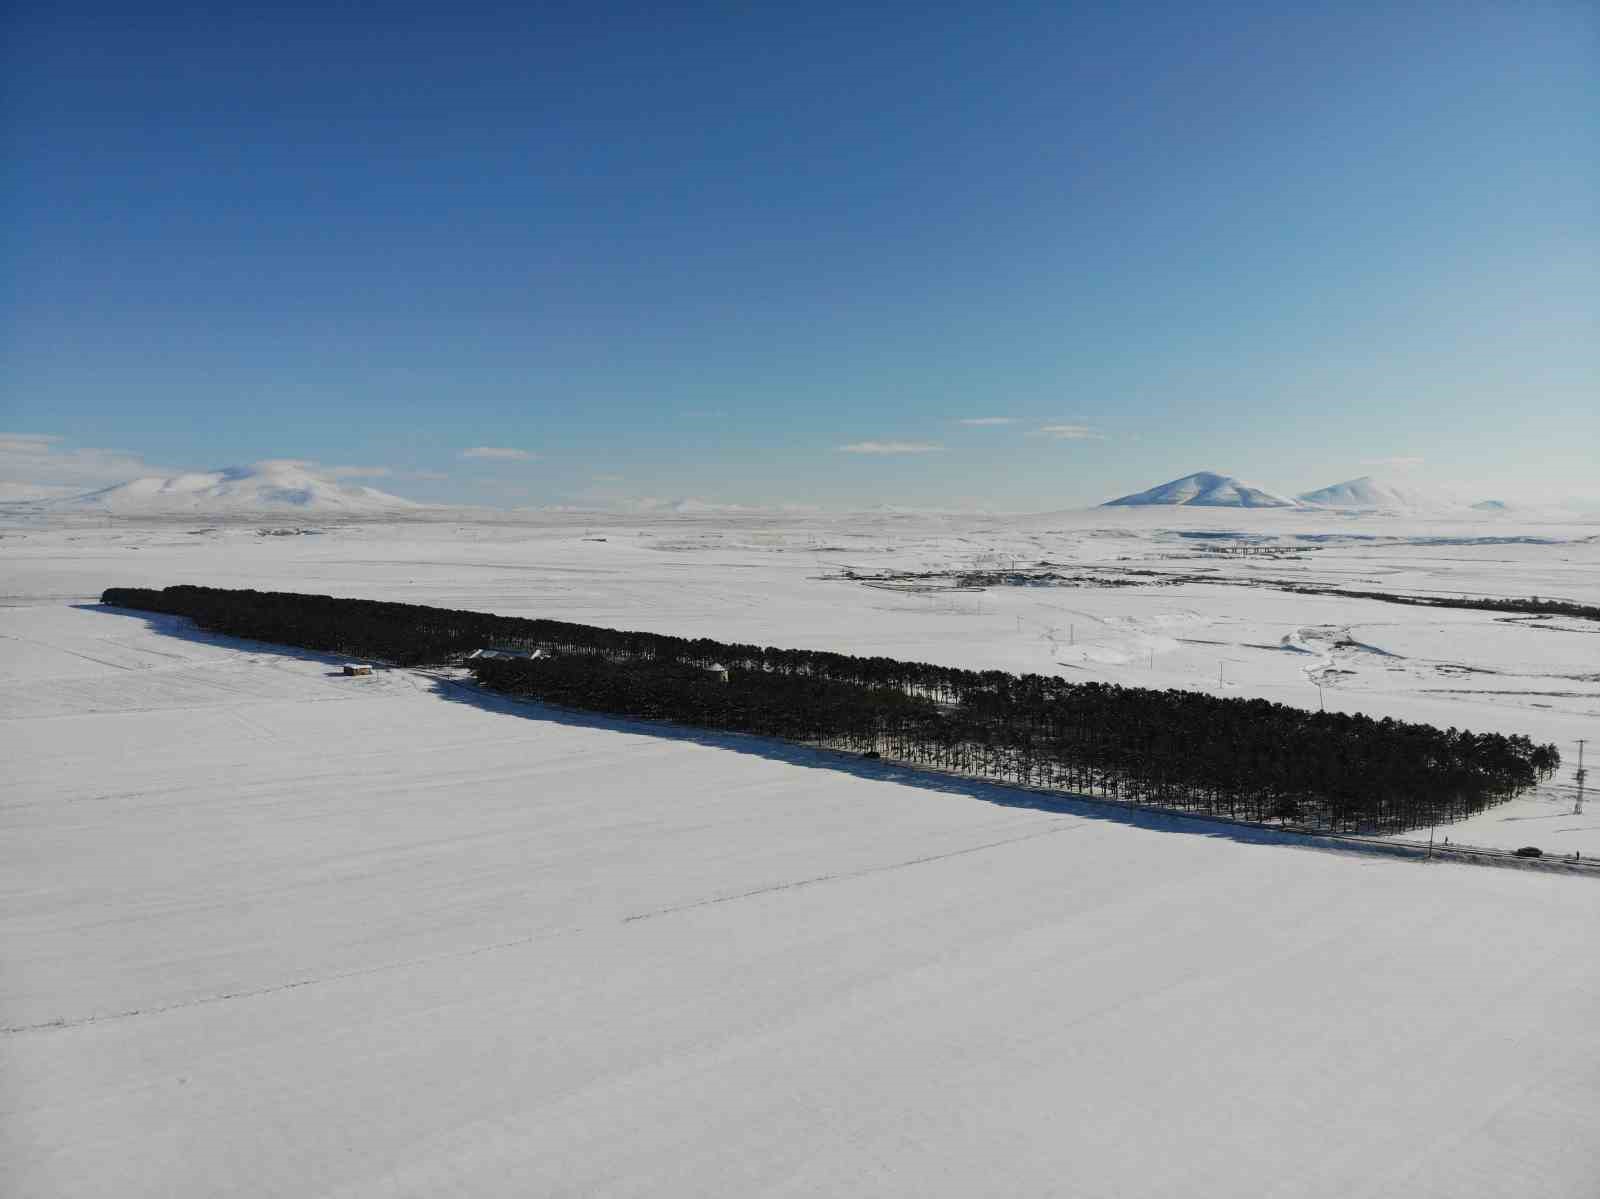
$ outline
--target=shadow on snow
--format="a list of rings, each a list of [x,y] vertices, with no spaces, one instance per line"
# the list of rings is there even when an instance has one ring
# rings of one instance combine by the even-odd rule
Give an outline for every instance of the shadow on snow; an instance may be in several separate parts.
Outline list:
[[[961,796],[997,806],[1108,822],[1144,830],[1224,839],[1250,845],[1287,845],[1327,852],[1376,854],[1416,859],[1417,843],[1379,841],[1300,832],[1062,792],[1037,790],[883,760],[867,760],[853,753],[806,746],[751,734],[699,729],[667,722],[605,715],[506,696],[480,688],[469,678],[450,678],[437,669],[381,667],[429,679],[431,695],[447,702],[467,705],[483,711],[572,728],[647,736],[751,755],[801,769],[824,770],[872,781]],[[150,631],[180,640],[330,666],[343,666],[348,657],[277,644],[213,634],[194,626],[188,618],[92,603],[72,605],[80,610],[142,620]],[[339,677],[341,670],[331,670],[324,677]]]

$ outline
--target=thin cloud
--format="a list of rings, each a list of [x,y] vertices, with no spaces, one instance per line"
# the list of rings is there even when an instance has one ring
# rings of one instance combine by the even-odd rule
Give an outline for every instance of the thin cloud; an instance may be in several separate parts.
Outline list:
[[[903,455],[933,453],[943,451],[944,447],[938,443],[899,441],[864,441],[837,446],[837,452],[866,455]]]
[[[1426,459],[1420,456],[1391,456],[1393,457],[1371,458],[1361,460],[1361,465],[1370,466],[1379,466],[1400,469],[1407,469],[1422,465]]]
[[[24,488],[60,494],[81,492],[124,483],[137,478],[168,477],[193,470],[212,471],[216,467],[191,465],[181,468],[151,463],[138,454],[112,449],[65,446],[61,437],[53,435],[0,433],[0,482],[12,490]],[[323,479],[393,479],[444,481],[449,477],[439,472],[398,470],[387,466],[342,465],[326,467],[312,459],[277,458],[252,462],[248,468],[227,468],[223,471],[297,469]]]
[[[83,490],[123,483],[138,477],[171,474],[170,470],[150,464],[139,455],[121,450],[86,447],[66,448],[61,437],[55,435],[0,433],[0,482]]]
[[[531,460],[537,456],[528,450],[509,447],[476,446],[462,451],[459,456],[464,459],[511,461],[524,461]]]
[[[1074,424],[1052,424],[1042,426],[1033,431],[1032,435],[1049,437],[1059,440],[1105,440],[1107,435],[1089,426]]]
[[[961,418],[957,423],[966,426],[1003,426],[1017,423],[1017,418],[1009,417],[981,417],[977,418]]]
[[[0,433],[0,453],[44,453],[49,451],[51,445],[62,440],[59,436],[15,433]]]
[[[525,497],[532,494],[532,484],[518,480],[503,480],[485,484],[493,491],[514,496]]]
[[[606,484],[612,484],[624,482],[624,476],[617,474],[596,474],[591,476],[591,482]]]
[[[254,468],[263,470],[284,469],[297,469],[313,472],[318,471],[318,465],[314,460],[294,458],[282,458],[280,459],[265,459],[257,461],[251,464]]]
[[[81,492],[81,488],[62,486],[52,486],[18,482],[0,481],[0,502],[27,502],[67,497]]]
[[[318,478],[326,480],[398,478],[419,478],[425,476],[408,472],[398,472],[393,468],[386,466],[337,465],[327,466],[313,459],[285,458],[263,460],[252,465],[260,469],[281,468],[300,469]]]

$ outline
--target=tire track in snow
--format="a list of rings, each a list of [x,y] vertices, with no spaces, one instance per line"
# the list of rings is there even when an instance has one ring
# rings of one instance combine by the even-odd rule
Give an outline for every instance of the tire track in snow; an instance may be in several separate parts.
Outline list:
[[[1092,822],[1080,820],[1055,820],[1044,830],[937,854],[923,856],[894,863],[862,868],[854,871],[830,873],[799,880],[773,884],[733,894],[688,902],[625,917],[623,924],[653,919],[681,912],[789,890],[794,890],[833,881],[844,881],[936,862],[1036,839],[1070,829],[1082,827]]]
[[[75,1019],[58,1018],[54,1020],[0,1027],[0,1035],[7,1036],[69,1030],[222,1003],[227,1001],[268,996],[322,984],[328,984],[524,947],[536,942],[586,931],[584,926],[561,929],[550,929],[490,944],[261,987],[241,989],[159,1005],[91,1015]],[[848,880],[946,860],[1040,838],[1093,823],[1081,820],[1054,820],[1049,827],[1018,836],[907,860],[765,886],[736,894],[709,898],[622,917],[619,924],[627,924],[760,895],[803,888],[827,882]]]
[[[37,639],[10,634],[0,634],[0,639],[10,640],[46,648],[63,654],[122,671],[133,671],[148,668],[119,663]]]
[[[534,942],[581,931],[577,928],[542,931],[522,937],[470,948],[313,977],[262,987],[241,989],[143,1008],[134,1008],[71,1019],[61,1018],[29,1024],[0,1027],[0,1035],[8,1036],[38,1032],[65,1031],[103,1023],[117,1022],[143,1016],[155,1016],[185,1009],[212,1005],[232,1000],[267,996],[317,985],[343,981],[525,946]]]

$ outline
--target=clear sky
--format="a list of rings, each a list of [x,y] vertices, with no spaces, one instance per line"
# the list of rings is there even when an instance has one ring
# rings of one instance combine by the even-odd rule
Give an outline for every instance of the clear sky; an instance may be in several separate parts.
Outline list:
[[[1065,508],[1205,468],[1294,492],[1370,472],[1507,493],[1600,493],[1600,14],[1593,3],[754,5],[74,4],[13,5],[5,47],[0,407],[0,475],[69,485],[275,458],[307,458],[415,499],[540,505],[688,496],[723,502]]]

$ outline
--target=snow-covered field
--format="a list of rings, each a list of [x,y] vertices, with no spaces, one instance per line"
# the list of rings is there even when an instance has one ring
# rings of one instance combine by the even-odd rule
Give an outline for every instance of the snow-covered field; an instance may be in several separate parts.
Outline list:
[[[1600,604],[1600,527],[1356,519],[1327,514],[1118,510],[1015,519],[726,515],[326,524],[274,537],[255,526],[12,518],[0,538],[0,823],[0,1193],[32,1196],[573,1194],[1590,1195],[1600,1189],[1596,926],[1600,889],[1584,878],[1323,852],[1268,844],[1202,822],[1136,817],[739,738],[699,736],[500,703],[411,671],[348,680],[317,656],[212,640],[172,622],[93,607],[104,586],[195,582],[378,597],[682,633],[1273,697],[1368,712],[1556,739],[1569,762],[1542,792],[1445,831],[1455,840],[1600,854],[1600,816],[1572,814],[1572,741],[1600,729],[1600,626],[1289,593],[1240,581],[1346,582],[1371,590],[1549,596]],[[1017,563],[1109,577],[1133,569],[1208,578],[1171,585],[908,591],[842,580],[841,572],[961,570]],[[1202,554],[1219,531],[1316,548],[1278,559]]]
[[[1535,522],[1507,516],[1435,521],[1308,511],[1228,511],[1169,507],[1093,510],[1019,518],[726,514],[609,520],[589,514],[542,514],[465,523],[448,515],[393,524],[298,517],[308,534],[266,535],[251,521],[137,523],[113,520],[0,518],[0,549],[7,576],[0,603],[45,606],[93,601],[107,585],[213,584],[371,597],[768,644],[878,654],[970,667],[1049,672],[1138,686],[1179,687],[1535,737],[1559,745],[1565,760],[1561,774],[1535,793],[1450,833],[1482,845],[1600,853],[1600,809],[1571,816],[1577,738],[1600,736],[1600,623],[1403,605],[1274,589],[1268,582],[1401,593],[1556,598],[1600,606],[1600,521]],[[932,581],[920,590],[843,581],[840,574],[1027,567],[1048,560],[1062,572],[1141,586],[1008,587],[966,592]],[[0,700],[0,709],[48,710],[57,681]],[[1243,544],[1280,548],[1282,557],[1242,557],[1212,551]],[[34,652],[15,639],[0,643],[7,655]]]

